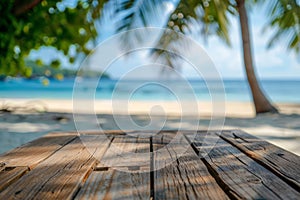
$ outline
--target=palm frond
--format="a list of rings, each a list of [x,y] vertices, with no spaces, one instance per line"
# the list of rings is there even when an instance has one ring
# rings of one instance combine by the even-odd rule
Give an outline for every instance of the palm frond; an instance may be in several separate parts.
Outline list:
[[[160,20],[159,17],[163,11],[164,2],[165,3],[169,1],[157,0],[115,0],[114,11],[116,19],[117,17],[116,32],[125,32],[123,35],[122,46],[128,49],[137,44],[132,44],[141,42],[145,36],[141,34],[143,31],[134,32],[130,31],[130,30],[144,27],[155,26],[154,23]]]
[[[176,31],[179,31],[185,34],[185,30],[199,30],[199,35],[206,37],[215,34],[221,37],[229,46],[230,40],[228,32],[229,26],[228,14],[235,15],[235,8],[230,0],[221,0],[223,1],[215,0],[209,0],[211,1],[204,0],[200,1],[190,0],[180,0],[174,12],[170,16],[168,20],[168,27]]]
[[[146,0],[148,1],[142,0],[117,0],[115,4],[115,13],[117,16],[121,16],[118,24],[117,25],[117,32],[125,31],[130,30],[135,28],[146,27],[150,25],[154,20],[158,20],[155,18],[160,15],[161,9],[161,5],[162,5],[164,1],[162,0]]]
[[[187,51],[189,48],[191,40],[185,40],[182,33],[180,33],[170,29],[165,29],[161,35],[154,48],[150,51],[150,55],[151,55],[153,59],[160,63],[165,64],[170,67],[175,68],[177,67],[182,60],[181,56],[183,51]]]
[[[164,32],[158,41],[155,48],[151,52],[152,56],[156,59],[165,59],[165,63],[172,67],[180,66],[181,59],[175,58],[174,54],[170,55],[170,53],[160,49],[170,49],[178,55],[181,55],[180,51],[188,51],[190,45],[187,41],[182,39],[176,32],[181,32],[182,34],[186,34],[196,32],[203,37],[207,37],[211,35],[215,34],[219,36],[230,46],[230,40],[228,32],[229,26],[228,14],[236,14],[234,6],[231,1],[227,0],[220,1],[216,0],[205,1],[185,0],[181,0],[177,5],[176,9],[171,13],[168,20],[167,27],[173,30],[175,32],[169,31],[164,31]]]
[[[300,8],[299,1],[295,0],[279,0],[275,2],[271,1],[267,7],[271,10],[268,14],[270,18],[266,27],[270,27],[276,30],[275,31],[268,44],[268,47],[272,47],[279,39],[285,42],[288,49],[292,49],[296,52],[300,52]]]

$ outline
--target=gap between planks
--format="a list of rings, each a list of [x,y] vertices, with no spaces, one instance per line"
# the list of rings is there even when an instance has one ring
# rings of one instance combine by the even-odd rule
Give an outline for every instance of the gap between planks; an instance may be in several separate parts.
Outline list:
[[[300,157],[294,154],[283,149],[258,138],[240,130],[234,130],[232,131],[221,131],[220,137],[229,143],[237,148],[251,158],[275,174],[292,187],[298,191],[300,191]]]
[[[48,158],[54,154],[66,145],[71,142],[75,139],[77,134],[73,133],[49,133],[49,134],[25,144],[1,155],[0,156],[1,165],[0,170],[0,192],[7,188],[10,185],[19,179],[24,175],[34,168],[40,163]]]
[[[291,187],[277,176],[263,166],[253,160],[237,148],[218,136],[220,135],[216,133],[214,134],[210,134],[208,137],[199,135],[193,142],[192,144],[195,150],[202,156],[202,160],[210,170],[212,174],[230,197],[235,199],[246,198],[254,199],[258,198],[277,199],[282,199],[286,198],[295,199],[299,198],[299,190],[298,192]],[[214,146],[214,148],[210,147]]]
[[[34,198],[37,199],[70,199],[78,189],[83,181],[84,182],[96,162],[93,155],[97,156],[105,150],[106,146],[102,146],[92,152],[88,152],[84,145],[82,145],[80,138],[76,137],[77,138],[65,146],[48,158],[39,164],[32,170],[13,183],[2,192],[0,193],[0,197],[3,199],[7,198],[26,199]],[[91,143],[95,140],[90,140]],[[94,148],[93,144],[90,146]],[[17,192],[15,188],[18,188]]]
[[[242,149],[244,144],[240,141],[236,141],[223,135],[217,135],[215,136],[222,140],[218,143],[220,147],[214,150],[210,156],[214,157],[209,157],[201,158],[201,160],[197,157],[197,153],[205,152],[205,148],[199,148],[200,142],[193,142],[189,141],[188,146],[192,145],[193,149],[188,151],[187,155],[184,154],[183,158],[176,159],[176,166],[163,170],[167,170],[165,173],[181,172],[177,176],[181,179],[186,175],[184,171],[186,167],[189,167],[191,160],[195,160],[193,154],[198,158],[200,163],[205,164],[206,172],[208,168],[208,173],[221,188],[220,195],[223,190],[227,193],[222,196],[226,199],[226,194],[231,198],[235,199],[242,198],[251,197],[253,198],[263,194],[255,190],[263,191],[261,188],[255,189],[257,184],[262,181],[263,185],[269,183],[267,179],[270,178],[276,181],[284,187],[280,188],[274,187],[271,185],[272,190],[268,190],[266,189],[268,197],[272,197],[273,199],[277,199],[287,197],[277,193],[284,189],[290,194],[281,194],[284,195],[290,195],[289,197],[296,197],[300,194],[292,190],[288,189],[283,181],[275,176],[273,176],[266,170],[257,163],[251,161],[253,158],[253,153],[249,154],[248,149]],[[149,161],[148,165],[153,173],[147,174],[150,186],[147,186],[147,191],[143,193],[145,195],[150,198],[159,197],[161,191],[157,192],[159,190],[154,188],[157,186],[153,183],[160,177],[156,174],[165,172],[159,172],[153,171],[155,164],[160,165],[160,162],[166,162],[162,159],[157,159],[160,155],[167,160],[172,156],[177,156],[173,154],[181,146],[175,144],[169,147],[166,152],[158,152],[153,155],[157,157],[153,157],[149,156]],[[102,174],[102,180],[111,176],[111,181],[114,179],[134,180],[135,178],[140,179],[140,177],[136,176],[132,179],[132,177],[125,174],[119,174],[111,168],[99,165],[98,164],[95,171],[90,172],[87,170],[85,175],[80,178],[79,184],[74,187],[72,198],[79,198],[84,188],[90,179],[91,180],[94,173]],[[246,185],[250,183],[251,188],[247,190],[242,189],[241,185],[231,182],[223,177],[233,177],[235,173],[227,174],[223,174],[218,171],[219,168],[225,171],[231,167],[233,162],[238,162],[241,164],[246,165],[247,169],[244,174],[248,174],[247,180],[242,177],[238,177],[244,182],[239,183]],[[151,137],[148,141],[149,147],[143,149],[144,152],[147,148],[148,153],[159,149],[161,144],[167,144],[174,136],[175,132],[165,132],[165,137],[156,136],[158,137]],[[115,164],[117,168],[127,167],[127,170],[137,170],[136,165],[125,160],[119,159],[119,163],[110,159],[110,155],[108,154],[106,161],[112,165]],[[218,164],[219,155],[226,156],[239,155],[236,161],[229,162],[227,168]],[[113,137],[116,144],[120,143],[121,147],[126,149],[135,151],[135,149],[130,147],[122,146],[122,140],[117,133]],[[188,185],[183,184],[184,186],[180,190],[184,191],[188,190],[192,191],[193,189],[187,187]],[[142,159],[138,165],[145,166],[145,164]],[[252,171],[253,167],[258,170],[258,174]],[[5,169],[6,165],[1,165],[1,170]],[[90,142],[93,142],[93,137],[89,137]],[[225,148],[225,152],[221,149],[225,146],[229,146]],[[116,188],[121,186],[115,183],[114,183]],[[109,148],[107,148],[103,154],[106,154]],[[94,165],[87,164],[92,169]],[[81,181],[85,182],[81,188]],[[113,184],[113,182],[106,182],[106,184]],[[175,194],[161,194],[166,196]],[[55,154],[60,151],[57,150],[53,153]],[[52,153],[47,159],[53,156]],[[175,187],[171,182],[171,187]],[[185,139],[189,140],[188,135]],[[267,159],[263,157],[263,158],[257,157],[261,159]],[[283,169],[274,169],[278,171]],[[72,143],[73,140],[66,144]],[[63,197],[71,197],[67,195]],[[279,157],[282,157],[281,153]],[[231,169],[235,171],[235,168]],[[244,170],[243,168],[238,170]],[[187,180],[188,183],[191,180]],[[138,188],[138,185],[134,186]],[[11,172],[14,173],[13,169]],[[274,194],[271,192],[274,191]]]
[[[187,149],[182,149],[182,143],[176,143],[170,147],[162,148],[163,146],[168,144],[175,134],[166,133],[147,139],[148,147],[141,150],[155,153],[149,155],[149,161],[147,164],[150,168],[151,173],[128,173],[117,170],[126,167],[146,164],[143,160],[137,159],[138,163],[128,162],[117,156],[115,160],[110,160],[111,154],[108,149],[102,158],[109,164],[114,164],[114,167],[106,167],[102,164],[98,165],[97,170],[92,172],[85,183],[80,189],[74,198],[77,199],[103,199],[107,198],[138,199],[181,198],[183,199],[204,197],[202,198],[229,199],[223,190],[219,187],[214,178],[208,171],[206,167],[198,157],[185,138],[181,136],[181,140],[188,149],[188,153],[184,153],[183,158],[176,157],[174,161],[170,156],[174,156],[177,150],[181,150],[185,151]],[[125,142],[119,147],[136,152],[138,146],[139,139],[127,138],[120,138],[112,143],[118,144],[118,140]],[[161,169],[154,171],[155,166],[159,168],[161,164],[168,164]],[[166,177],[175,177],[175,183]],[[167,181],[168,185],[160,185]],[[177,193],[178,189],[183,193]],[[173,164],[167,162],[174,162]],[[143,143],[139,145],[143,146]]]

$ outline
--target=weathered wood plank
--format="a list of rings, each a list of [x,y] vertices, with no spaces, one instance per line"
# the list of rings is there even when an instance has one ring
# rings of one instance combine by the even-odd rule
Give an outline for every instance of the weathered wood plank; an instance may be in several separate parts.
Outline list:
[[[250,157],[261,164],[265,167],[270,170],[292,186],[300,192],[300,157],[294,154],[283,149],[251,135],[239,130],[235,130],[233,131],[223,131],[220,137],[227,141],[231,144]]]
[[[194,144],[197,149],[201,149],[202,152],[206,150],[207,151],[203,159],[208,167],[209,167],[211,172],[229,195],[234,198],[251,199],[295,199],[299,198],[300,194],[286,183],[267,169],[257,163],[239,150],[222,139],[217,135],[201,139],[199,143],[195,142]]]
[[[26,144],[1,155],[0,156],[0,162],[5,164],[6,168],[7,167],[26,166],[32,169],[40,162],[44,160],[58,150],[71,141],[76,137],[77,133],[51,133],[30,142]]]
[[[150,177],[149,173],[143,172],[145,173],[134,172],[130,173],[128,172],[120,171],[113,169],[106,171],[93,171],[79,192],[75,199],[132,199],[150,199]]]
[[[81,142],[80,138],[78,137],[67,145],[42,162],[35,168],[31,171],[23,176],[17,181],[12,184],[1,193],[0,194],[0,199],[7,199],[11,198],[18,199],[71,199],[75,193],[91,171],[96,162],[96,160]],[[103,149],[108,149],[109,143],[97,147]],[[100,152],[104,152],[102,149]]]
[[[0,172],[5,169],[5,167],[6,163],[2,162],[0,162]]]
[[[106,131],[100,130],[95,131],[93,130],[88,130],[86,131],[79,131],[80,135],[103,135],[112,136],[116,136],[120,135],[120,136],[124,135],[123,136],[127,134],[124,131],[120,130],[104,130]]]
[[[142,170],[149,171],[150,167],[150,144],[149,139],[145,138],[134,137],[128,136],[121,137],[114,137],[114,138],[109,148],[101,159],[101,163],[107,167],[120,168],[127,168],[129,171],[132,167],[133,171],[135,167],[143,168]]]
[[[29,171],[29,168],[27,167],[7,167],[0,171],[0,192],[10,185],[12,183],[18,179],[24,174]]]
[[[71,141],[76,137],[76,133],[50,133],[38,139],[32,141],[24,145],[5,153],[0,156],[1,167],[0,180],[0,191],[3,190],[30,170],[37,166],[36,165],[44,160],[53,154],[61,148],[66,144]],[[12,171],[8,171],[4,169],[13,169]]]
[[[228,197],[236,199],[247,198],[257,199],[261,198],[276,199],[299,199],[300,193],[298,189],[299,177],[299,157],[255,137],[242,132],[224,132],[220,136],[213,132],[205,138],[200,132],[195,139],[191,139],[193,132],[188,130],[185,137],[173,131],[166,131],[154,136],[150,139],[146,138],[153,132],[145,133],[131,131],[129,136],[121,131],[113,131],[109,132],[88,132],[76,138],[76,133],[48,135],[5,154],[0,156],[0,199],[146,199],[154,198],[159,199],[228,199]],[[192,149],[186,138],[194,141]],[[152,148],[154,154],[149,153]],[[17,160],[16,156],[21,156]]]
[[[153,137],[153,144],[154,158],[153,162],[154,174],[154,199],[228,199],[227,195],[224,192],[219,186],[215,180],[210,174],[203,162],[198,157],[185,138],[180,133],[174,137],[169,133],[165,136],[157,135]],[[173,141],[170,141],[171,137]]]
[[[93,171],[74,199],[150,199],[150,146],[149,139],[129,137],[124,136],[123,138],[115,138],[98,165],[96,169],[102,171]]]

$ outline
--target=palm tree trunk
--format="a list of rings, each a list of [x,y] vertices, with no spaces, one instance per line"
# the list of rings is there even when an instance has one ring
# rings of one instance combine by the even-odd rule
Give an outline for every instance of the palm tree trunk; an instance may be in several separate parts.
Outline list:
[[[256,114],[268,112],[274,113],[278,113],[278,111],[270,102],[266,97],[262,91],[257,80],[254,67],[252,58],[251,45],[249,30],[248,19],[246,10],[245,5],[245,0],[236,0],[239,15],[241,32],[242,36],[243,48],[244,64],[247,77],[249,85],[251,89],[253,101],[255,106]]]

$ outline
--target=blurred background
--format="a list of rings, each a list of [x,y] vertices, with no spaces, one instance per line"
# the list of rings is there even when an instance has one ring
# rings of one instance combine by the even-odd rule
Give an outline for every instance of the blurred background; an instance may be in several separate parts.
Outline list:
[[[200,128],[207,129],[212,114],[211,93],[224,95],[225,123],[224,128],[240,128],[299,154],[300,110],[300,0],[276,0],[272,1],[254,0],[183,0],[172,0],[168,1],[154,0],[145,1],[135,0],[114,0],[110,1],[90,0],[65,0],[61,1],[39,0],[9,0],[0,2],[0,115],[1,153],[51,131],[75,130],[72,102],[74,83],[82,84],[82,97],[89,89],[88,84],[98,82],[95,90],[96,110],[98,120],[97,125],[87,125],[85,129],[97,129],[98,125],[105,129],[117,129],[112,111],[112,103],[114,92],[118,94],[115,98],[128,104],[128,94],[138,86],[145,85],[135,92],[129,101],[134,105],[127,113],[114,113],[127,117],[132,117],[137,124],[144,125],[155,115],[150,112],[152,107],[160,105],[168,116],[164,129],[177,129],[182,113],[173,94],[165,88],[158,85],[144,83],[164,81],[176,90],[185,101],[191,100],[184,87],[170,73],[166,66],[175,71],[189,83],[197,100]],[[199,61],[203,70],[217,69],[217,77],[202,77],[193,66],[178,57],[187,52],[193,60]],[[105,59],[111,56],[138,46],[146,40],[152,48],[139,50],[118,56],[109,66],[103,65]],[[131,34],[131,30],[145,27],[166,28],[155,34],[149,35],[149,33]],[[198,127],[194,122],[195,117],[190,117],[191,121],[182,127]],[[211,92],[207,85],[207,81],[219,83]],[[95,49],[105,46],[105,52],[99,55]],[[118,40],[111,40],[117,33],[125,35]],[[194,50],[192,43],[200,46],[203,51]],[[147,64],[147,69],[135,70]],[[187,43],[180,35],[190,38]],[[122,78],[122,85],[115,89]],[[150,63],[160,63],[159,67]],[[162,50],[169,49],[174,53]]]

